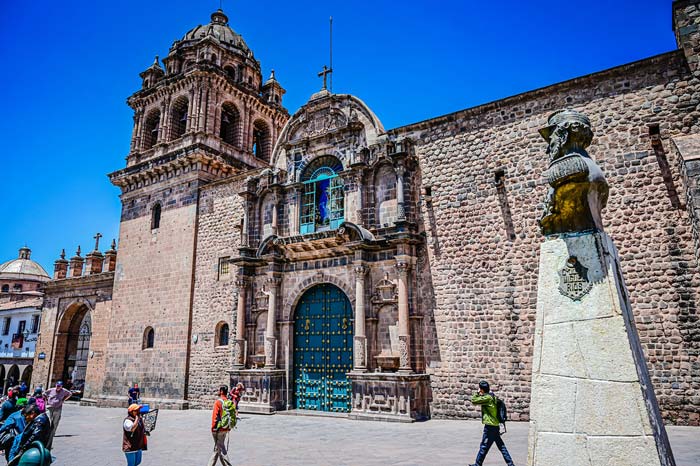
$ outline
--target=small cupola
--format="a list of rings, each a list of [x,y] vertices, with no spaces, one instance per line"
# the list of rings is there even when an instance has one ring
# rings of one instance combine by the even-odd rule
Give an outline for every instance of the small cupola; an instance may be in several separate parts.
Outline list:
[[[156,54],[153,64],[139,75],[143,79],[142,86],[145,89],[149,88],[156,84],[158,81],[164,77],[165,73],[159,62],[159,58]]]
[[[262,96],[265,101],[269,104],[275,106],[282,107],[282,97],[286,91],[275,78],[275,72],[273,69],[270,76],[267,81],[263,84],[262,89]]]

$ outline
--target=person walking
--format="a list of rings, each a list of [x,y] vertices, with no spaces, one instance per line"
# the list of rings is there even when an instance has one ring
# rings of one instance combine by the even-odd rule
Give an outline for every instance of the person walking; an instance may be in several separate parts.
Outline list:
[[[128,407],[127,416],[123,422],[123,438],[122,449],[125,455],[128,466],[138,466],[142,460],[142,452],[147,449],[147,440],[144,422],[140,414],[141,405],[134,403]]]
[[[29,404],[23,408],[22,413],[25,419],[26,426],[20,437],[19,442],[15,442],[10,453],[10,461],[7,465],[14,465],[18,464],[19,460],[26,450],[30,448],[32,443],[36,441],[40,442],[45,446],[49,439],[52,431],[50,420],[46,413],[41,413],[35,404]]]
[[[72,396],[71,392],[63,388],[63,381],[57,381],[55,388],[51,388],[46,392],[47,404],[46,409],[51,422],[51,430],[49,438],[46,444],[46,448],[51,449],[54,436],[55,436],[61,416],[62,408],[65,401]]]
[[[245,392],[245,388],[242,382],[238,382],[235,388],[231,391],[230,396],[231,401],[233,401],[237,410],[238,409],[238,405],[241,399],[244,392]]]
[[[132,388],[131,386],[128,391],[129,401],[130,404],[138,404],[140,399],[140,390],[138,384],[139,383],[134,383]]]
[[[481,406],[482,420],[484,426],[482,438],[479,450],[474,464],[469,466],[482,466],[486,456],[494,441],[502,454],[505,461],[508,466],[514,466],[513,461],[501,437],[497,411],[496,395],[490,391],[490,387],[487,381],[482,380],[479,384],[479,391],[472,396],[471,401],[473,404]]]
[[[218,392],[219,398],[215,399],[212,415],[212,420],[211,429],[214,442],[214,450],[207,466],[215,466],[218,460],[224,466],[233,466],[227,456],[226,438],[230,430],[229,426],[222,426],[222,419],[227,415],[224,411],[225,402],[231,403],[227,397],[228,391],[228,387],[224,385],[220,387]]]

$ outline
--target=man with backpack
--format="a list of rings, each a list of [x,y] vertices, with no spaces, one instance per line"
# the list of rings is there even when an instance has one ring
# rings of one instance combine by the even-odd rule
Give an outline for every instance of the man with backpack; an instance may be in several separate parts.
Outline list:
[[[500,430],[500,424],[506,421],[505,405],[495,395],[490,389],[488,382],[482,380],[479,384],[479,392],[473,395],[471,401],[473,404],[481,406],[482,420],[484,427],[482,439],[475,463],[469,466],[482,466],[486,456],[491,446],[495,442],[502,454],[505,461],[508,466],[514,466],[512,459],[501,437]]]
[[[227,450],[226,441],[229,431],[235,426],[236,420],[236,411],[234,403],[227,397],[228,391],[228,387],[224,385],[220,387],[218,393],[219,397],[214,403],[211,428],[214,441],[214,451],[209,461],[208,466],[215,466],[220,459],[222,466],[233,466],[227,456]]]

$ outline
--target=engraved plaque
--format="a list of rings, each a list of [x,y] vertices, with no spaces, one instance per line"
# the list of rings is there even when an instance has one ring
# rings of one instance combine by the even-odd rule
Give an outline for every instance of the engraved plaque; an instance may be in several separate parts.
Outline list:
[[[572,256],[568,260],[564,268],[559,272],[560,278],[560,283],[559,290],[562,295],[566,296],[575,301],[581,300],[592,288],[592,284],[588,278],[588,269],[578,262],[577,258]]]

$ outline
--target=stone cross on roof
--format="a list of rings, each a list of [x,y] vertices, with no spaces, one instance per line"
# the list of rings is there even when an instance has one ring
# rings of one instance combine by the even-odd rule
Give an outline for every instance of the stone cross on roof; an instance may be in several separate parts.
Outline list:
[[[102,234],[98,232],[93,238],[97,239],[96,240],[95,247],[95,251],[99,251],[99,243],[100,239],[103,235]]]
[[[322,89],[325,90],[327,89],[327,75],[332,73],[334,69],[330,68],[328,68],[325,64],[323,67],[323,71],[319,72],[318,75],[319,77],[323,77],[323,85]]]

